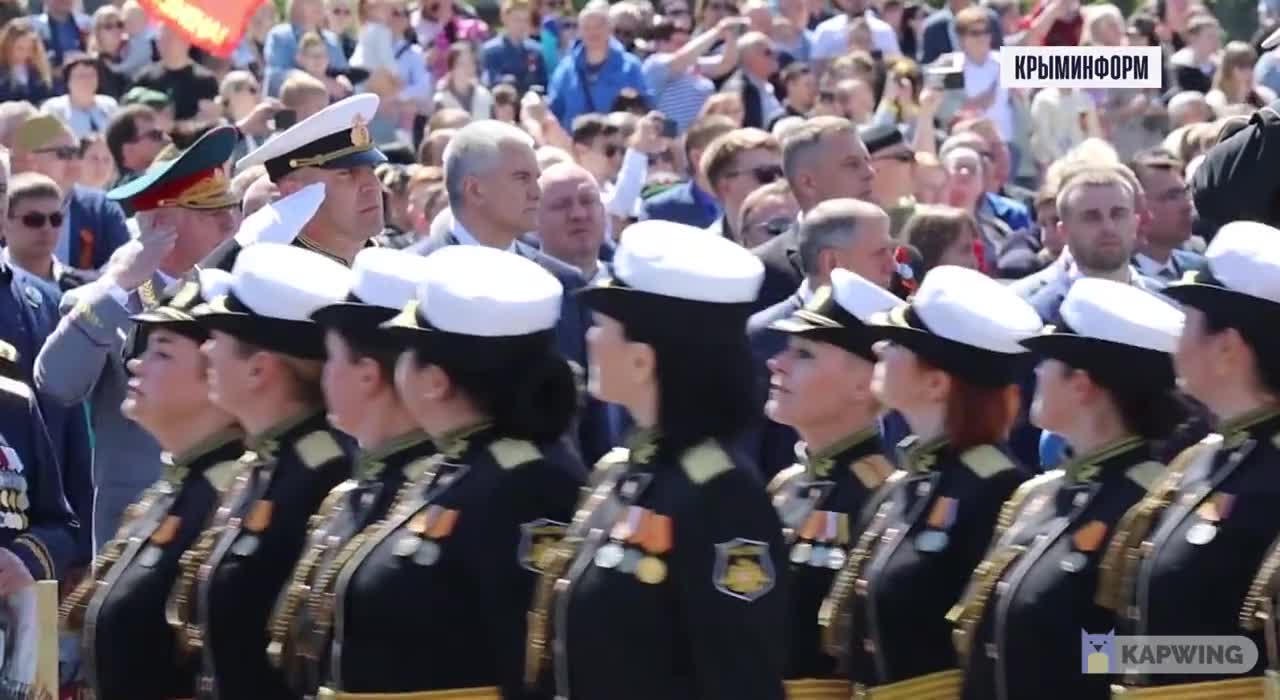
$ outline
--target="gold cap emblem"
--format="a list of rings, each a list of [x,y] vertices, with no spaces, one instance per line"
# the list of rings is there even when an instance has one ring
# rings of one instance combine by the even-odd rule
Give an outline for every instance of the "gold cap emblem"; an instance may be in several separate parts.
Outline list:
[[[372,142],[371,136],[365,121],[361,116],[357,115],[353,120],[351,130],[351,140],[354,147],[361,148],[366,148],[370,146]]]

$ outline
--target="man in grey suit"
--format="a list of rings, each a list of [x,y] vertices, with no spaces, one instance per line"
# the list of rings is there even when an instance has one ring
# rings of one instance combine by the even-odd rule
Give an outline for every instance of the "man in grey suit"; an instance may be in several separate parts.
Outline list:
[[[195,264],[234,232],[239,222],[238,203],[230,193],[224,167],[239,139],[235,127],[218,127],[171,160],[157,162],[139,177],[107,194],[135,213],[141,235],[116,251],[99,281],[64,294],[61,307],[62,318],[35,360],[35,381],[41,390],[67,406],[88,399],[95,436],[93,480],[94,484],[93,540],[96,551],[115,533],[124,509],[160,475],[160,448],[149,434],[123,416],[119,408],[129,389],[126,363],[130,356],[133,325],[129,317],[154,304],[168,285],[191,270]]]

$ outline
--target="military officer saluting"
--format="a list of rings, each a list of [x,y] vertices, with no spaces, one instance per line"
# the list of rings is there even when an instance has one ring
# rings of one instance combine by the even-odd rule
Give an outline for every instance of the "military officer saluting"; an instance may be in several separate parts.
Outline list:
[[[157,307],[136,316],[139,354],[126,364],[132,376],[121,411],[148,431],[162,447],[163,476],[126,510],[125,521],[94,564],[95,575],[87,578],[61,604],[63,627],[81,633],[86,686],[98,700],[159,700],[192,696],[196,665],[193,655],[179,653],[173,631],[165,621],[165,604],[179,574],[179,559],[208,524],[228,487],[243,468],[244,437],[234,417],[209,401],[205,359],[199,348],[209,335],[191,316],[191,310],[202,302],[202,283],[194,276],[178,282]],[[214,293],[222,271],[206,271],[204,290]]]
[[[316,183],[324,185],[325,195],[318,214],[307,221],[293,243],[349,266],[357,253],[382,231],[384,216],[381,185],[374,174],[374,168],[388,159],[374,144],[368,126],[379,106],[379,97],[366,93],[352,96],[331,105],[277,135],[236,163],[237,173],[256,165],[264,165],[270,179],[285,197]],[[217,248],[200,265],[230,270],[244,243],[233,238]]]
[[[312,593],[333,616],[333,640],[326,684],[318,697],[367,700],[374,698],[526,698],[522,680],[526,615],[542,552],[562,535],[585,477],[585,467],[553,446],[570,424],[578,397],[572,369],[554,348],[554,329],[562,304],[560,284],[539,265],[514,254],[478,246],[452,246],[416,262],[425,279],[413,301],[383,326],[407,348],[397,357],[395,386],[418,427],[428,434],[439,452],[423,477],[381,522],[357,534],[332,567],[332,581]]]
[[[624,405],[638,427],[627,452],[605,461],[613,464],[597,475],[598,486],[576,515],[564,544],[549,559],[531,617],[528,681],[536,682],[552,669],[558,697],[579,700],[677,698],[782,699],[786,648],[787,556],[780,522],[752,465],[741,464],[723,446],[748,420],[751,410],[752,361],[744,330],[764,273],[760,262],[738,245],[679,224],[655,221],[633,225],[624,232],[614,262],[615,277],[583,292],[583,299],[596,313],[596,325],[588,332],[589,390],[600,400]]]
[[[1122,515],[1144,495],[1165,470],[1155,458],[1159,447],[1189,415],[1185,404],[1176,394],[1172,354],[1182,329],[1184,315],[1167,302],[1132,286],[1101,279],[1081,279],[1073,284],[1060,310],[1062,322],[1021,343],[1040,358],[1031,421],[1064,437],[1076,456],[1062,468],[1025,482],[1003,508],[991,548],[970,582],[965,596],[948,614],[965,677],[963,697],[973,700],[1011,700],[1026,697],[1101,700],[1109,697],[1109,675],[1081,673],[1081,630],[1105,635],[1113,629],[1112,611],[1095,603],[1095,591],[1109,595],[1116,585],[1115,562],[1101,559],[1108,539]]]
[[[415,296],[423,274],[422,258],[386,248],[368,248],[357,254],[350,275],[350,292],[344,300],[318,309],[311,317],[325,329],[326,360],[322,384],[331,424],[356,438],[360,448],[352,477],[333,490],[310,523],[307,549],[294,570],[272,617],[269,653],[272,663],[281,668],[294,691],[302,696],[314,695],[325,677],[333,626],[332,607],[324,607],[353,536],[382,519],[398,496],[424,474],[434,448],[428,436],[416,423],[394,389],[394,373],[400,345],[378,325],[394,317]]]
[[[192,313],[211,336],[204,349],[209,361],[210,395],[215,403],[236,417],[248,436],[246,443],[253,457],[219,510],[215,523],[184,558],[182,578],[172,594],[170,622],[178,626],[185,641],[201,653],[201,673],[196,690],[198,698],[292,698],[280,674],[267,661],[267,623],[274,604],[305,544],[307,522],[331,490],[350,475],[352,462],[345,441],[326,421],[320,381],[324,344],[323,328],[309,318],[313,312],[347,296],[347,269],[324,256],[293,246],[260,242],[245,249],[235,261],[228,290]]]
[[[787,692],[811,699],[824,696],[849,698],[848,680],[837,679],[836,664],[821,648],[818,612],[836,574],[843,566],[871,497],[894,470],[882,452],[877,420],[880,406],[870,387],[875,358],[872,346],[877,338],[865,324],[873,314],[888,311],[901,303],[899,298],[852,272],[838,269],[831,272],[831,285],[817,289],[809,304],[771,327],[790,336],[787,348],[768,362],[773,376],[765,412],[773,421],[796,428],[803,441],[797,446],[798,464],[777,474],[769,486],[791,550],[791,637]]]
[[[1237,635],[1246,630],[1261,651],[1264,647],[1261,620],[1270,615],[1260,590],[1250,591],[1268,550],[1280,532],[1280,484],[1274,476],[1280,463],[1280,340],[1275,330],[1280,318],[1280,231],[1254,222],[1235,222],[1222,227],[1206,251],[1207,269],[1190,273],[1164,291],[1182,304],[1188,317],[1173,360],[1183,387],[1220,419],[1214,434],[1184,452],[1170,464],[1166,477],[1122,519],[1106,557],[1122,566],[1116,609],[1123,630],[1140,635]],[[1162,674],[1128,675],[1112,694],[1125,698],[1262,698],[1261,659],[1248,677]]]
[[[1025,365],[1026,349],[1018,343],[1041,330],[1041,321],[1033,309],[998,282],[970,269],[942,265],[931,270],[910,302],[871,319],[883,339],[871,386],[884,405],[901,413],[914,433],[902,442],[900,464],[909,474],[893,483],[866,528],[858,535],[848,562],[837,578],[820,615],[829,652],[841,660],[859,698],[958,698],[961,680],[945,614],[956,603],[988,544],[1003,502],[1028,475],[1001,450],[1019,407],[1015,384]]]

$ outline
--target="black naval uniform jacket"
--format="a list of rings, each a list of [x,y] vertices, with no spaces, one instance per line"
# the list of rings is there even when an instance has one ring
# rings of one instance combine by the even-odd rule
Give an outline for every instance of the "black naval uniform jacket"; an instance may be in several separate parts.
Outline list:
[[[323,412],[289,420],[249,441],[250,467],[226,507],[228,519],[213,529],[207,560],[199,567],[195,593],[201,641],[202,672],[197,684],[197,697],[203,700],[275,699],[294,697],[285,684],[282,674],[267,662],[268,622],[274,605],[305,545],[308,520],[331,490],[350,475],[352,464],[347,438],[330,427]]]
[[[959,598],[990,542],[1002,504],[1029,475],[998,448],[987,444],[956,452],[944,438],[923,443],[914,435],[900,442],[900,464],[908,473],[893,481],[868,526],[858,536],[848,563],[838,576],[822,614],[828,648],[844,661],[848,677],[858,687],[873,687],[955,670],[958,664],[946,615]]]
[[[710,439],[683,450],[665,449],[661,441],[636,438],[625,456],[614,452],[601,461],[615,465],[598,471],[599,483],[577,515],[564,544],[554,552],[536,598],[530,636],[530,655],[550,647],[558,698],[577,700],[697,700],[719,698],[780,700],[784,695],[782,680],[786,660],[787,560],[780,522],[753,467],[736,463],[719,442]]]
[[[75,557],[77,522],[64,493],[63,483],[52,440],[30,386],[15,379],[0,376],[0,546],[9,549],[21,560],[35,581],[57,579]]]
[[[956,627],[954,639],[965,675],[963,697],[967,700],[1015,700],[1021,698],[1077,700],[1108,700],[1110,676],[1081,673],[1082,631],[1105,636],[1115,627],[1112,612],[1095,602],[1100,577],[1099,568],[1109,537],[1122,516],[1148,492],[1166,467],[1152,458],[1151,443],[1133,436],[1113,442],[1023,484],[1003,508],[991,549],[971,580],[964,599],[947,616]]]
[[[837,572],[844,567],[852,540],[859,530],[863,514],[876,491],[895,470],[883,453],[879,434],[874,426],[849,436],[819,453],[809,453],[802,444],[796,449],[801,462],[778,473],[768,489],[782,522],[790,559],[790,646],[786,678],[834,678],[837,673],[836,662],[822,650],[818,620],[819,610],[831,587]]]
[[[373,449],[363,451],[357,456],[352,478],[342,483],[331,492],[310,522],[307,546],[278,602],[270,627],[271,637],[268,652],[272,663],[283,670],[287,681],[294,691],[303,696],[315,695],[325,678],[333,627],[333,606],[329,605],[339,569],[359,543],[353,540],[362,532],[381,521],[393,506],[426,472],[435,449],[426,432],[414,431]]]
[[[489,425],[480,425],[437,440],[439,453],[409,498],[395,507],[383,524],[362,532],[363,543],[342,567],[334,594],[337,604],[328,686],[333,690],[354,693],[390,693],[488,687],[494,698],[546,697],[523,689],[526,618],[543,553],[562,536],[586,477],[584,465],[567,451],[503,436]]]
[[[80,629],[86,682],[97,700],[163,700],[193,696],[196,657],[180,652],[174,630],[166,623],[165,606],[178,576],[180,558],[205,529],[225,493],[245,464],[238,459],[244,454],[243,436],[237,429],[217,433],[185,453],[174,456],[165,455],[162,476],[129,510],[114,539],[107,544],[95,563],[96,576],[87,577],[62,605],[66,626]]]
[[[1214,433],[1175,458],[1161,482],[1123,520],[1110,546],[1116,549],[1115,559],[1126,564],[1116,608],[1126,634],[1145,635],[1239,635],[1247,631],[1261,652],[1266,646],[1260,629],[1242,629],[1243,608],[1262,561],[1280,532],[1280,479],[1280,409],[1271,407],[1225,423]],[[1144,678],[1125,678],[1126,685],[1165,685],[1220,680],[1212,675],[1157,674]],[[1261,674],[1266,664],[1262,653],[1252,673]]]

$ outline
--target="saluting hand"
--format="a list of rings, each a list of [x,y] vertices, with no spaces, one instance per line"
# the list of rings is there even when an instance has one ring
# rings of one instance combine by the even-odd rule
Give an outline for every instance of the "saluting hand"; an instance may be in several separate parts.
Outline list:
[[[34,579],[24,563],[14,552],[6,548],[0,548],[0,596],[7,596],[21,591],[34,583]]]
[[[165,218],[157,218],[138,238],[130,241],[117,250],[108,264],[108,269],[104,277],[109,278],[122,289],[129,291],[136,289],[152,276],[166,257],[173,251],[178,235],[177,228]]]

